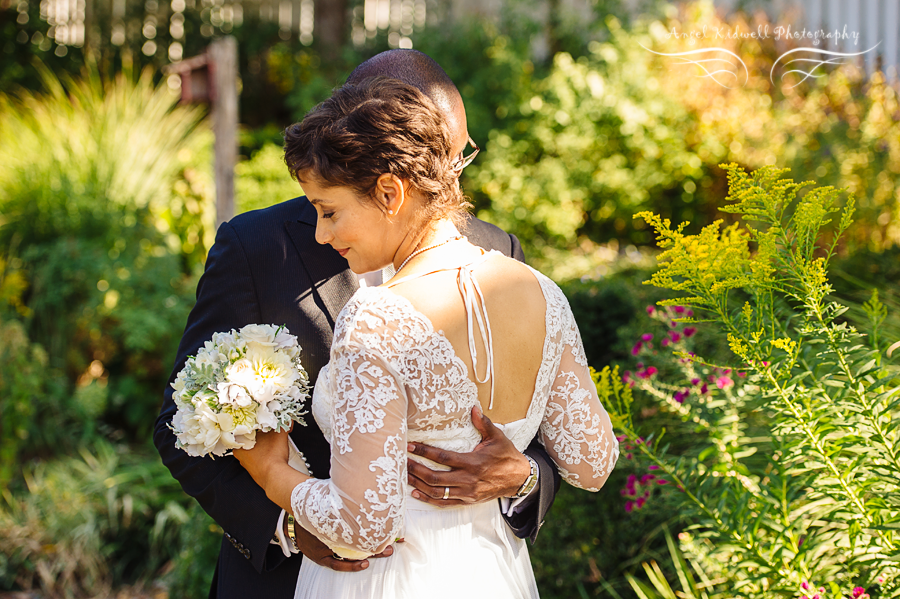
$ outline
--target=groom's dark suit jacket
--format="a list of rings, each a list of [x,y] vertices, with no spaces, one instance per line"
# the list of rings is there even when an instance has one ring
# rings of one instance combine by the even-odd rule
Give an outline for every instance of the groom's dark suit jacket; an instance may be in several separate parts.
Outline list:
[[[339,312],[358,287],[357,276],[348,269],[347,262],[330,247],[315,242],[316,212],[304,196],[261,210],[243,214],[220,226],[197,290],[197,302],[188,319],[170,381],[174,380],[188,356],[193,355],[214,333],[236,329],[251,323],[284,325],[300,339],[301,358],[313,384],[321,367],[328,361],[334,323]],[[169,386],[154,431],[154,441],[163,461],[182,486],[225,531],[210,597],[225,599],[261,597],[275,599],[292,598],[302,556],[284,557],[279,547],[270,544],[281,511],[234,458],[193,458],[175,447],[175,438],[168,426],[176,410]],[[544,450],[535,442],[527,451],[541,466],[541,491],[539,500],[528,510],[509,523],[519,537],[534,539],[559,486],[559,476]],[[309,461],[313,475],[322,478],[329,476],[329,446],[313,419],[307,416],[307,427],[295,426],[291,437]],[[473,243],[524,260],[517,238],[472,217],[464,231]]]

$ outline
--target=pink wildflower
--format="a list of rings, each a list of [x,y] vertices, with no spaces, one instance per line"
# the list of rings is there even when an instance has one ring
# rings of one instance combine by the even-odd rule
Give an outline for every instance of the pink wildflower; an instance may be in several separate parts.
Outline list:
[[[646,308],[647,314],[653,316],[656,311],[655,307],[652,305],[648,305]]]
[[[636,506],[638,509],[642,508],[644,504],[646,501],[643,497],[639,497],[636,501]]]
[[[859,597],[865,593],[865,589],[862,587],[855,587],[852,592],[853,597],[854,599],[858,599]]]
[[[651,366],[646,369],[647,377],[652,376],[658,372],[658,368]]]
[[[691,382],[691,384],[695,386],[701,382],[701,379],[697,378],[692,378],[690,382]]]
[[[682,314],[685,312],[685,308],[682,306],[674,306],[674,312],[677,314]]]
[[[659,466],[654,464],[654,465],[647,466],[649,470],[655,470],[659,469]]]
[[[631,501],[627,501],[625,504],[625,511],[629,513],[632,512],[634,505],[635,504]]]
[[[669,338],[670,336],[672,342],[675,343],[679,342],[681,339],[681,334],[675,331],[669,331]]]
[[[810,586],[808,582],[807,581],[803,581],[800,586],[804,590],[810,590]]]
[[[696,332],[696,328],[694,327],[686,327],[683,332],[685,337],[689,337],[693,336]]]
[[[668,481],[665,479],[658,479],[657,482],[658,485],[664,485],[668,484]]]
[[[661,342],[661,344],[663,347],[667,347],[669,344],[670,343],[668,338],[663,338]]]
[[[634,346],[631,351],[632,355],[637,356],[640,351],[642,347],[642,342],[637,342]]]
[[[730,388],[734,385],[734,381],[730,378],[726,376],[723,376],[716,379],[716,386],[720,389],[726,389]]]
[[[653,338],[653,334],[647,333],[641,336],[642,341],[647,342],[652,340]]]
[[[705,395],[708,391],[708,386],[704,383],[700,389],[700,391],[701,395]]]

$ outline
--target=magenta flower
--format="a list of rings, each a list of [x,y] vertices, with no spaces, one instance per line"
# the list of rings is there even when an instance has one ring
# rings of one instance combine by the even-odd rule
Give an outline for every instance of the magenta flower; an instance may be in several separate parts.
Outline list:
[[[693,336],[696,332],[696,328],[694,327],[686,327],[683,332],[685,337],[689,337]]]
[[[852,592],[852,595],[854,599],[858,599],[859,597],[865,593],[865,589],[862,587],[855,587]]]
[[[692,378],[691,380],[691,384],[695,386],[701,382],[702,381],[698,378]]]
[[[642,347],[642,342],[637,342],[634,346],[631,351],[632,355],[637,356],[640,351]]]
[[[658,479],[657,482],[658,485],[664,485],[668,484],[668,481],[664,479]]]
[[[646,308],[647,314],[651,316],[654,315],[655,311],[656,311],[654,306],[652,305],[648,305]]]
[[[807,581],[803,581],[800,586],[804,590],[810,590],[810,587],[808,582]]]
[[[683,403],[686,397],[687,397],[689,393],[688,389],[683,391],[678,391],[673,395],[673,399],[677,402],[679,403]]]
[[[707,384],[704,383],[700,389],[700,393],[701,395],[705,395],[708,391],[708,387]]]
[[[668,338],[663,338],[661,342],[661,344],[663,347],[667,347],[669,344],[670,343]]]
[[[655,470],[659,469],[659,466],[654,464],[655,465],[651,465],[647,468],[650,470]]]
[[[634,503],[631,501],[627,501],[625,504],[625,511],[629,513],[632,512],[632,511],[634,507]]]
[[[674,312],[677,314],[682,314],[685,312],[685,308],[682,306],[674,306]]]
[[[636,499],[636,506],[638,509],[642,508],[646,500],[642,497]]]
[[[731,388],[734,384],[734,381],[730,378],[726,376],[723,376],[716,379],[716,385],[719,389],[723,389],[723,390]]]
[[[670,336],[672,342],[675,343],[679,342],[681,339],[681,334],[675,331],[669,331],[669,338]]]
[[[647,342],[651,341],[653,338],[653,334],[647,333],[641,336],[642,341]]]
[[[651,481],[656,478],[655,475],[651,474],[646,474],[641,477],[640,482],[642,485],[648,483],[646,482]]]

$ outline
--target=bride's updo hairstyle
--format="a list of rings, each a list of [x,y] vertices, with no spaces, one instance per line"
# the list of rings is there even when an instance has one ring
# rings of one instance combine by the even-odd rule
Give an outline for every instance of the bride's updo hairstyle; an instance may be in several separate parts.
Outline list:
[[[326,187],[350,187],[363,198],[373,202],[376,182],[382,174],[388,173],[408,182],[423,199],[423,208],[417,220],[424,226],[442,218],[458,220],[469,206],[461,194],[457,177],[452,168],[451,132],[442,113],[428,97],[416,88],[395,79],[375,77],[353,84],[347,84],[336,90],[332,97],[313,108],[300,123],[292,125],[285,130],[285,161],[292,176],[302,185],[304,179],[312,177],[316,184]]]

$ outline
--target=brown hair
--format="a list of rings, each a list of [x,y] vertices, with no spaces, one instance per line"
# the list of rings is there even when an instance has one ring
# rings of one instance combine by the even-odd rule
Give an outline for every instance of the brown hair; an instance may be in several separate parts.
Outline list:
[[[301,172],[315,177],[317,183],[327,187],[347,186],[363,197],[372,197],[378,177],[387,172],[409,182],[425,201],[420,220],[426,224],[445,217],[458,219],[469,205],[462,196],[456,174],[452,171],[451,134],[443,114],[426,95],[414,87],[395,79],[376,77],[353,84],[347,84],[336,90],[331,98],[313,108],[300,123],[292,125],[285,130],[285,161],[292,176],[302,184]]]

